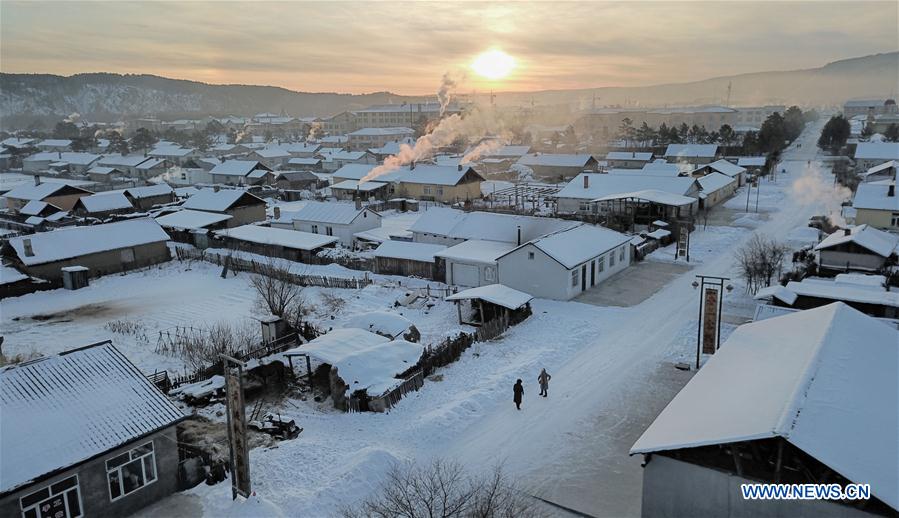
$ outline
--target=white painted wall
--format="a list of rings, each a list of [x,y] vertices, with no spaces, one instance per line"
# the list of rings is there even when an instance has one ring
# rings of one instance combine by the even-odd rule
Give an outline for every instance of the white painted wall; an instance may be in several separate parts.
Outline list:
[[[468,287],[475,287],[499,283],[498,276],[498,267],[496,263],[488,264],[462,261],[450,259],[446,259],[446,273],[445,282],[450,285],[456,285]],[[459,284],[462,280],[456,278],[456,271],[460,268],[471,268],[475,270],[477,279],[474,283]],[[489,274],[492,269],[492,276]]]
[[[586,285],[587,289],[591,289],[590,278],[591,267],[596,267],[595,282],[596,287],[604,280],[628,267],[631,260],[630,245],[626,243],[610,251],[578,265],[572,269],[568,269],[531,244],[527,244],[498,259],[498,278],[500,283],[538,297],[560,300],[569,300],[582,292],[580,276],[585,265],[587,278]],[[575,269],[579,272],[577,285],[572,286],[572,273]],[[610,256],[615,253],[615,264],[611,265]],[[599,270],[599,260],[603,260],[603,271]],[[529,260],[529,253],[534,253],[534,258]],[[619,259],[623,251],[624,260]]]
[[[349,247],[353,247],[354,237],[355,233],[377,228],[381,226],[381,216],[370,211],[364,211],[349,224],[337,224],[307,221],[294,220],[293,224],[293,228],[300,231],[324,235],[328,235],[327,227],[331,227],[332,231],[330,235],[337,237],[342,245]]]

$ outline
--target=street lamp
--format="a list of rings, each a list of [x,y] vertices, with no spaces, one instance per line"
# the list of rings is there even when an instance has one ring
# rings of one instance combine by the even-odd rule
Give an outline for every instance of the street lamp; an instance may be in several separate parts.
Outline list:
[[[708,288],[716,291],[715,299],[712,302],[716,304],[715,322],[716,328],[716,333],[714,351],[720,347],[720,335],[721,317],[723,306],[723,292],[726,290],[729,294],[733,289],[733,285],[729,283],[725,286],[725,281],[729,281],[729,278],[716,276],[696,275],[697,280],[694,280],[691,285],[695,289],[700,288],[699,312],[697,326],[697,340],[696,369],[700,368],[702,344],[703,311],[707,302],[705,295]],[[707,317],[711,315],[706,312]]]

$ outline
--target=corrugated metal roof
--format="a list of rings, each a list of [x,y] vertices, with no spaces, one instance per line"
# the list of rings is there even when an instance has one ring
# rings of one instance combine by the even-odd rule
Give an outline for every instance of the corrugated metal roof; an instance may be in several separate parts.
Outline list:
[[[0,491],[8,491],[56,470],[74,465],[175,423],[184,415],[120,352],[109,341],[0,370],[0,444]]]

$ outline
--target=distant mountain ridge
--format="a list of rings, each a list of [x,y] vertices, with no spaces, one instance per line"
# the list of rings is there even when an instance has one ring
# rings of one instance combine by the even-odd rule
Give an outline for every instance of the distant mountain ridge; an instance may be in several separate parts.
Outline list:
[[[152,115],[166,119],[199,117],[209,115],[250,115],[261,112],[288,113],[295,116],[325,116],[374,104],[426,100],[424,96],[403,96],[385,92],[354,94],[298,92],[279,87],[246,85],[219,85],[147,75],[103,73],[85,73],[66,77],[47,74],[16,74],[0,73],[0,115],[3,128],[49,122],[76,111],[91,120],[115,120],[119,118]],[[695,82],[638,87],[607,87],[572,90],[552,90],[522,93],[501,91],[495,95],[498,104],[573,105],[576,109],[589,107],[595,93],[601,105],[634,105],[651,106],[725,103],[727,88],[731,85],[731,105],[767,104],[837,105],[850,98],[895,95],[899,73],[899,51],[831,62],[823,67],[800,70],[750,73],[701,80]]]

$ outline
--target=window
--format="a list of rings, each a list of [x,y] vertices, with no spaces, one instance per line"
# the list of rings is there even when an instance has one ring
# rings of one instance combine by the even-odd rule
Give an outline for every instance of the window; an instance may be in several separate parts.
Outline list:
[[[625,251],[624,247],[621,247],[619,251],[619,260],[620,262],[624,262],[625,256]]]
[[[77,518],[83,516],[81,507],[80,494],[77,476],[72,476],[21,498],[20,503],[23,518]]]
[[[437,186],[436,188],[436,192],[438,196],[442,196],[444,192],[443,186]]]
[[[485,268],[485,279],[488,281],[495,281],[496,277],[496,272],[494,267],[489,266]]]
[[[579,212],[583,212],[587,213],[591,212],[591,203],[589,202],[580,202],[579,205]]]
[[[891,226],[894,227],[899,227],[899,213],[892,213],[891,220]]]
[[[430,195],[432,191],[430,186],[424,186],[423,189],[423,194],[428,195]]]
[[[575,270],[571,272],[571,286],[573,287],[577,287],[579,283],[579,270]]]
[[[615,255],[614,250],[609,256],[609,266],[612,267],[615,265]]]
[[[317,234],[318,232],[318,225],[312,225],[311,228],[311,232]]]
[[[151,441],[139,447],[126,452],[106,461],[110,496],[110,500],[114,501],[139,489],[157,480],[153,443]]]
[[[598,272],[603,272],[604,270],[605,262],[605,258],[606,257],[602,256],[598,259]]]
[[[330,226],[326,226],[325,229],[326,231],[326,235],[331,236],[333,236],[333,228]]]
[[[533,252],[528,252],[528,259],[530,260],[534,260],[535,258],[535,253]]]
[[[121,263],[130,263],[135,260],[134,249],[129,248],[121,250]]]

